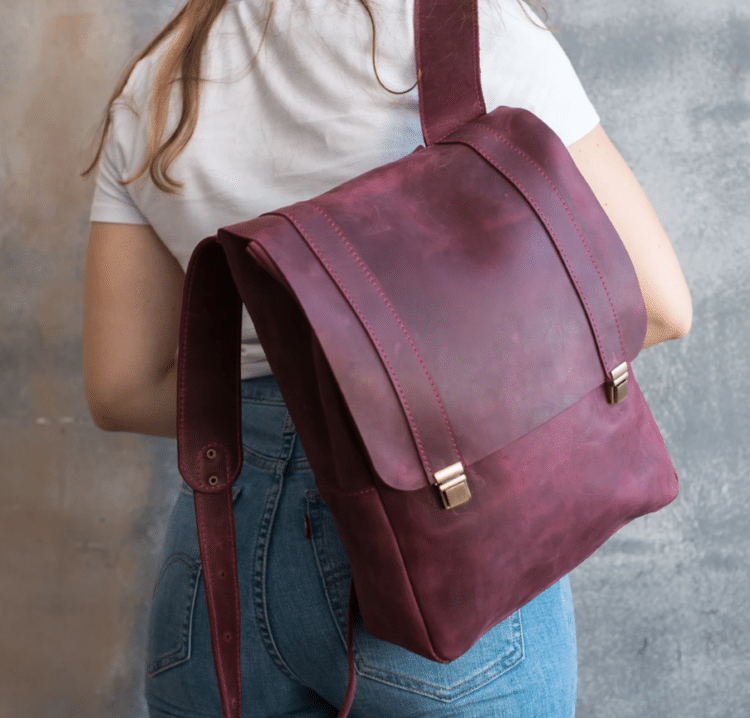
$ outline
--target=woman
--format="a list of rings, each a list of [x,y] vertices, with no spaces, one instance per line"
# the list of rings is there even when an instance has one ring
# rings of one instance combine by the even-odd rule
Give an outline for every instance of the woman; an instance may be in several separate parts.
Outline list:
[[[175,360],[184,268],[196,243],[216,229],[318,194],[372,168],[405,155],[422,141],[415,84],[413,0],[357,0],[360,7],[331,0],[281,1],[262,12],[255,0],[192,0],[132,65],[113,95],[101,151],[86,269],[84,367],[87,396],[94,421],[103,429],[175,437]],[[244,318],[242,369],[244,466],[234,494],[243,617],[243,703],[246,716],[335,716],[346,688],[345,619],[350,571],[330,515],[315,488],[313,476],[249,320]],[[685,335],[691,323],[690,296],[672,248],[639,184],[608,139],[567,58],[550,33],[537,24],[518,0],[480,0],[480,62],[486,107],[521,106],[540,116],[563,140],[622,237],[633,261],[647,307],[647,346]],[[465,655],[448,665],[433,663],[356,630],[356,649],[361,674],[351,716],[570,717],[574,713],[577,675],[575,633],[569,582],[566,577],[491,630]],[[185,486],[171,515],[163,568],[154,595],[150,623],[146,689],[151,716],[221,716],[212,658],[191,495]]]

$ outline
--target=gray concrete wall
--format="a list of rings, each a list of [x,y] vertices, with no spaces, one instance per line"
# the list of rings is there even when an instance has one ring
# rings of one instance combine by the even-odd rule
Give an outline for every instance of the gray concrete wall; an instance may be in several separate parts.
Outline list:
[[[694,327],[687,339],[649,350],[635,363],[639,379],[669,446],[683,484],[675,504],[624,529],[572,575],[579,630],[580,662],[579,718],[740,718],[750,715],[750,534],[749,379],[750,219],[750,7],[745,0],[628,0],[549,0],[553,21],[609,132],[652,198],[680,257],[695,299]],[[89,155],[85,152],[105,101],[126,60],[149,40],[174,9],[175,0],[3,0],[0,36],[0,508],[0,718],[135,717],[144,715],[139,693],[145,618],[166,513],[177,484],[173,442],[102,433],[91,424],[83,397],[80,362],[82,273],[92,181],[77,177]]]
[[[569,0],[559,7],[560,37],[600,113],[604,125],[640,179],[658,211],[679,256],[694,297],[694,325],[687,338],[646,351],[636,363],[639,379],[674,459],[682,484],[680,498],[661,513],[638,520],[613,538],[572,576],[579,630],[581,670],[578,718],[615,716],[619,718],[725,718],[750,715],[750,525],[747,518],[750,505],[750,413],[744,396],[748,388],[750,261],[750,7],[744,0],[629,2]]]

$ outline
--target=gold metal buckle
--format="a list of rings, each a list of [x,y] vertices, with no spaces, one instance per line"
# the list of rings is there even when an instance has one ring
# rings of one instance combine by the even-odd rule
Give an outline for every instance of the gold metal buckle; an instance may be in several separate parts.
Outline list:
[[[609,403],[614,404],[620,403],[627,397],[628,379],[628,369],[627,362],[623,362],[610,372],[611,383],[607,383],[607,392]]]
[[[463,504],[470,500],[471,496],[467,481],[462,464],[458,462],[439,471],[434,474],[435,479],[439,488],[444,507],[447,509],[451,509]]]

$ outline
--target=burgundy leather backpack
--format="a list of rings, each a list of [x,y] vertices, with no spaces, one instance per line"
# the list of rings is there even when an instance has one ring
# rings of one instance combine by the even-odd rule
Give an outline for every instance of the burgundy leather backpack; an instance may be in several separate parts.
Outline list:
[[[500,107],[486,114],[479,78],[477,0],[416,0],[415,13],[420,110],[425,146],[313,198],[219,230],[195,249],[186,277],[179,353],[178,444],[180,471],[194,493],[214,657],[225,718],[240,717],[240,622],[231,486],[241,468],[239,344],[242,302],[250,314],[352,566],[351,614],[358,606],[368,632],[435,661],[448,662],[463,654],[488,630],[572,570],[628,521],[664,506],[676,497],[679,483],[662,439],[630,367],[646,336],[645,309],[635,272],[622,242],[560,139],[540,120],[525,110]],[[349,624],[350,685],[342,716],[351,704],[355,679]]]

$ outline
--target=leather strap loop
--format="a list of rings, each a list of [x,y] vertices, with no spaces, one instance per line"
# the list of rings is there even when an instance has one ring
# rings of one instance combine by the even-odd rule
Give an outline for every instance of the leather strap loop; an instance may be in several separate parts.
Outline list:
[[[435,483],[434,473],[462,460],[448,417],[434,382],[407,328],[399,317],[388,298],[352,245],[331,217],[314,202],[305,202],[276,212],[290,221],[339,289],[370,338],[379,355],[407,419],[419,455],[429,483]]]
[[[233,281],[222,246],[213,237],[202,241],[194,251],[185,277],[178,358],[177,426],[178,432],[178,465],[183,478],[196,492],[213,493],[228,490],[240,472],[242,464],[240,384],[241,302]]]
[[[493,128],[479,120],[458,130],[442,143],[457,142],[470,147],[508,179],[527,200],[546,229],[564,264],[584,308],[596,343],[604,372],[604,378],[607,382],[613,369],[628,359],[612,297],[583,231],[579,226],[566,199],[546,171],[522,150]],[[612,226],[613,242],[617,240]]]

